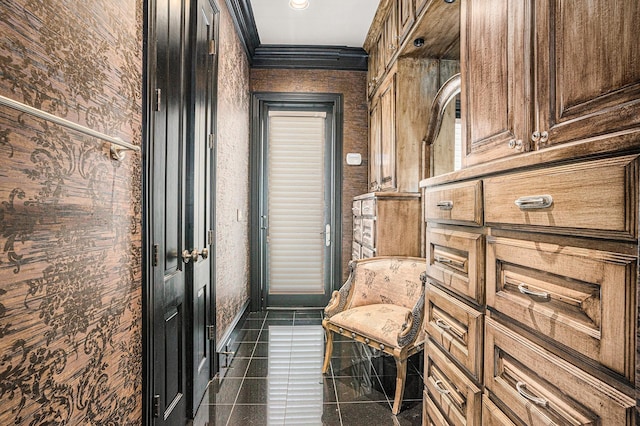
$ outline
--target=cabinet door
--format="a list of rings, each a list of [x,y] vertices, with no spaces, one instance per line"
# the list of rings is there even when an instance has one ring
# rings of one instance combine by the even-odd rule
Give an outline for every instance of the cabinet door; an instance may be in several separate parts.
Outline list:
[[[640,27],[640,2],[624,0],[592,0],[586,2],[559,0],[536,1],[535,19],[536,39],[535,46],[536,96],[539,121],[536,130],[544,135],[538,139],[538,148],[603,135],[638,126],[640,122],[640,48],[637,32]]]
[[[461,3],[461,51],[468,54],[461,56],[461,66],[463,78],[461,94],[463,109],[463,128],[467,132],[463,145],[463,161],[467,166],[515,154],[529,150],[529,134],[531,118],[529,73],[530,58],[527,53],[530,49],[528,34],[531,26],[527,22],[530,6],[530,1],[485,0],[481,2],[467,1]]]
[[[398,22],[399,32],[398,45],[400,45],[408,34],[415,21],[415,0],[398,0]]]
[[[381,184],[381,180],[380,176],[381,170],[381,166],[380,162],[381,158],[381,148],[380,144],[381,138],[381,111],[379,98],[376,98],[371,108],[370,113],[369,142],[369,188],[373,191],[379,191]]]
[[[415,5],[415,16],[419,16],[419,15],[425,7],[430,1],[431,0],[416,0]]]
[[[396,146],[396,74],[390,76],[385,86],[381,89],[380,100],[380,125],[381,129],[380,134],[380,164],[381,176],[380,184],[382,190],[394,190],[396,186],[395,160],[396,156],[395,150]]]
[[[380,70],[379,59],[381,53],[379,49],[380,44],[381,34],[378,34],[376,41],[372,45],[371,49],[368,53],[368,95],[372,96],[376,89],[378,84],[380,75],[382,74]]]
[[[383,69],[391,67],[391,59],[397,50],[398,48],[398,34],[397,11],[396,1],[392,0],[391,3],[392,3],[384,22],[384,46],[385,56]]]

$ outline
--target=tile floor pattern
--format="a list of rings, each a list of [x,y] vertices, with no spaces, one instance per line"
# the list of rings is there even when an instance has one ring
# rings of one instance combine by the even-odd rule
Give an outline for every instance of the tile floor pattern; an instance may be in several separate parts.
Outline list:
[[[421,371],[422,353],[409,359],[405,394],[402,410],[396,417],[391,414],[395,385],[396,370],[393,358],[376,354],[364,345],[336,335],[330,371],[322,378],[323,391],[322,416],[314,422],[297,423],[288,421],[276,423],[280,425],[309,424],[336,426],[348,426],[421,425],[423,380]],[[193,426],[266,426],[268,409],[268,366],[269,326],[321,325],[322,311],[270,311],[250,314],[236,339],[235,356],[224,378],[212,381],[194,421]]]

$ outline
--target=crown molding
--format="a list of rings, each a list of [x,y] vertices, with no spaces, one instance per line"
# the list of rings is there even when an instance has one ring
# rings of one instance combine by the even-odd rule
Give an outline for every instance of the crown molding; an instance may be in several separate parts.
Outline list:
[[[251,62],[257,47],[260,46],[260,41],[251,6],[248,0],[225,0],[230,14],[237,32],[250,62]]]
[[[252,67],[257,68],[330,69],[341,70],[350,70],[367,71],[367,53],[361,48],[355,48],[339,46],[307,46],[285,45],[261,45],[256,48],[252,61]]]
[[[315,46],[293,45],[261,45],[255,21],[249,0],[225,0],[231,16],[252,68],[321,69],[350,70],[367,71],[367,54],[365,49],[342,46]]]

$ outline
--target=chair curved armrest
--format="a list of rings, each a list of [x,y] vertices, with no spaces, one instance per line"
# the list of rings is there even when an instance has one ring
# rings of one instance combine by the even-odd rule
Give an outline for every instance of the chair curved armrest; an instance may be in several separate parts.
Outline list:
[[[425,292],[426,278],[426,271],[420,274],[420,279],[422,283],[422,289],[420,297],[414,306],[411,312],[408,312],[401,330],[398,334],[397,338],[398,346],[402,348],[410,344],[413,344],[420,333],[420,329],[424,315]]]
[[[339,290],[333,291],[332,296],[328,304],[324,309],[325,317],[326,319],[343,311],[347,305],[347,303],[351,290],[354,271],[354,266],[352,261],[349,264],[350,273],[347,280],[342,286]]]

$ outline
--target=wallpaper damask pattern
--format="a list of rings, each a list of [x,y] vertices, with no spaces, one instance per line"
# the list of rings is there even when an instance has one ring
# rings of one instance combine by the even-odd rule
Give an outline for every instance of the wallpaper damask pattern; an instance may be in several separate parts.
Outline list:
[[[77,424],[90,425],[118,425],[141,424],[142,362],[141,323],[141,155],[128,152],[124,162],[111,161],[106,143],[3,106],[0,110],[0,424],[49,425]],[[142,0],[0,0],[0,94],[136,144],[141,144]]]

